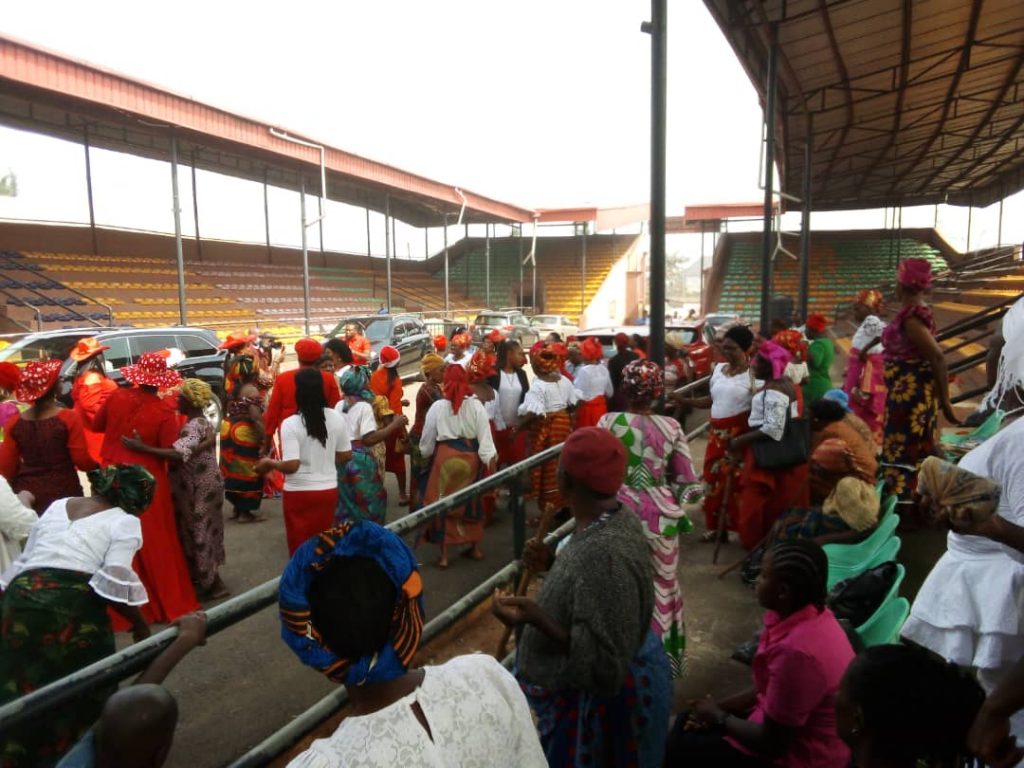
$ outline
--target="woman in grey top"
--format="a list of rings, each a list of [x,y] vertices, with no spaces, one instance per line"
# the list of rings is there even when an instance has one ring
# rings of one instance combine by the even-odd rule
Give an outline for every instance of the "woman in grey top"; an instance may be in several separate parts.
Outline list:
[[[537,717],[541,741],[550,766],[662,766],[671,698],[669,661],[649,626],[655,599],[648,550],[638,519],[621,510],[615,496],[625,479],[626,455],[622,443],[607,431],[592,427],[574,431],[565,442],[558,473],[559,488],[576,521],[576,532],[555,559],[553,551],[532,541],[523,555],[528,568],[537,572],[550,569],[536,599],[496,596],[492,610],[503,623],[518,630],[517,675]]]

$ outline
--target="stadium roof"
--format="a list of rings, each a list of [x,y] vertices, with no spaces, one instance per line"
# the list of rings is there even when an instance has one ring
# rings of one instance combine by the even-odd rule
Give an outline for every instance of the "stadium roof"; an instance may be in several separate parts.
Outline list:
[[[308,193],[320,193],[320,150],[291,143],[270,133],[282,127],[233,114],[149,84],[0,35],[0,123],[81,143],[87,125],[90,145],[169,162],[171,135],[178,136],[180,162],[203,169],[298,190],[304,177]],[[439,226],[445,213],[458,216],[465,196],[464,222],[531,222],[535,212],[426,178],[331,147],[325,147],[328,198],[383,212],[387,195],[393,216],[415,226]],[[289,135],[317,144],[313,138],[286,130]]]
[[[797,197],[803,196],[804,147],[809,115],[814,126],[811,171],[813,209],[842,209],[942,203],[985,206],[1024,188],[1024,1],[1018,0],[760,0],[704,0],[764,100],[769,44],[775,29],[779,50],[778,85],[781,190]]]

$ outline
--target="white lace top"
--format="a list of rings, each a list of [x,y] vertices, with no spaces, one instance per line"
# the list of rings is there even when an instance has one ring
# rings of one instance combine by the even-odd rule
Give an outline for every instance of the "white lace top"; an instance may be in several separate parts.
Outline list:
[[[580,401],[589,401],[599,396],[612,397],[614,393],[614,389],[608,369],[604,364],[586,364],[577,369],[573,383]]]
[[[865,345],[870,344],[872,340],[881,337],[886,325],[880,318],[874,315],[868,315],[859,327],[852,338],[851,344],[851,348],[863,351]],[[866,351],[870,354],[882,354],[882,349],[881,343],[877,343]]]
[[[6,480],[0,475],[0,574],[7,570],[22,552],[21,545],[29,535],[38,518],[34,510],[23,505]]]
[[[533,380],[524,401],[519,407],[519,415],[535,414],[539,416],[564,410],[570,406],[574,406],[578,401],[578,396],[573,384],[563,375],[558,381],[550,382],[537,378]]]
[[[455,658],[440,666],[426,667],[424,680],[417,690],[387,707],[369,715],[346,718],[330,738],[315,741],[310,748],[289,763],[289,768],[500,768],[548,768],[527,702],[514,677],[490,656],[475,654]],[[429,726],[429,734],[417,719],[411,705],[417,702]]]
[[[481,461],[486,464],[497,455],[485,406],[474,397],[465,397],[457,415],[453,413],[451,403],[444,398],[432,404],[426,415],[419,445],[423,457],[433,456],[437,442],[463,438],[478,441],[478,455]]]
[[[709,386],[712,399],[711,418],[722,419],[731,417],[750,410],[753,393],[762,385],[760,381],[753,379],[748,371],[730,377],[725,372],[727,364],[723,362],[717,364],[713,370]]]
[[[67,498],[52,503],[32,528],[23,553],[0,577],[0,589],[4,589],[23,572],[43,568],[54,568],[92,574],[89,584],[97,594],[112,601],[138,606],[149,601],[146,589],[132,568],[133,557],[143,544],[140,519],[116,507],[75,520],[69,519],[66,509]]]
[[[782,440],[785,428],[787,411],[789,407],[790,416],[795,419],[798,415],[798,404],[796,400],[791,401],[785,393],[772,389],[763,389],[755,395],[751,403],[751,410],[748,423],[751,428],[756,428],[777,441]]]

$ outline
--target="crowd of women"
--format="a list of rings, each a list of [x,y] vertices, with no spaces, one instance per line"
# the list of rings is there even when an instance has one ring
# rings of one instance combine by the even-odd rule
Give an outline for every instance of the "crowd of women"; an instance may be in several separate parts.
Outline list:
[[[1021,758],[1014,741],[1024,645],[1020,606],[1024,457],[1015,420],[955,466],[935,460],[938,411],[955,420],[931,312],[923,300],[931,275],[926,262],[907,260],[899,271],[900,311],[885,325],[879,292],[862,291],[854,312],[859,322],[842,389],[832,387],[834,346],[821,315],[761,339],[739,324],[724,331],[705,398],[674,389],[694,377],[684,346],[672,337],[665,368],[648,360],[641,340],[617,336],[611,361],[598,341],[546,340],[527,350],[496,332],[475,348],[464,333],[435,339],[436,352],[425,356],[410,423],[396,348],[382,347],[373,373],[357,326],[325,345],[308,338],[295,343],[296,369],[280,372],[251,333],[228,336],[227,407],[218,436],[203,414],[214,394],[202,380],[180,378],[163,354],[146,354],[121,372],[129,387],[117,388],[97,362],[104,348],[85,339],[73,351],[72,409],[59,405],[61,360],[0,367],[3,441],[0,445],[3,622],[0,626],[0,704],[112,653],[114,627],[147,637],[150,623],[174,620],[228,590],[217,571],[224,561],[222,504],[227,500],[238,523],[260,522],[262,499],[280,494],[290,560],[279,585],[282,636],[301,661],[348,687],[352,710],[337,731],[292,761],[299,768],[344,765],[417,765],[628,766],[784,766],[803,767],[953,765],[973,752],[1002,767]],[[576,529],[556,547],[536,538],[527,543],[524,566],[544,578],[536,594],[495,594],[491,612],[517,637],[514,673],[480,655],[415,669],[424,618],[418,558],[386,528],[385,475],[396,474],[399,505],[414,511],[557,444],[561,457],[533,467],[528,488],[541,518],[572,517]],[[878,476],[892,493],[914,501],[919,520],[952,526],[948,550],[920,593],[903,634],[914,643],[856,651],[825,602],[828,564],[822,543],[863,539],[878,522]],[[721,541],[734,531],[745,548],[756,552],[756,601],[765,614],[749,689],[721,700],[696,700],[672,717],[673,680],[686,674],[686,636],[679,540],[703,511],[707,541]],[[3,765],[54,765],[96,718],[111,691],[101,689],[4,739]],[[449,568],[451,553],[479,560],[497,499],[485,494],[430,518],[419,539],[437,546],[437,568]],[[702,472],[697,473],[677,413],[709,406],[710,434]],[[1009,322],[999,365],[1021,367],[999,377],[1004,392],[1020,395],[1024,339]],[[77,472],[87,471],[92,493],[85,497]]]

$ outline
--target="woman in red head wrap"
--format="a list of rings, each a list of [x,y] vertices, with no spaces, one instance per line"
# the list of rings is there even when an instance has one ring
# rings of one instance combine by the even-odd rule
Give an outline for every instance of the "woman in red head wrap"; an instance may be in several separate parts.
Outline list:
[[[931,265],[926,259],[906,259],[900,265],[897,276],[897,295],[901,308],[882,333],[887,394],[882,447],[883,476],[890,491],[908,499],[916,486],[916,472],[922,461],[935,453],[939,410],[954,424],[960,423],[949,397],[947,368],[943,351],[935,339],[936,327],[932,311],[925,301],[924,294],[931,285]]]
[[[420,449],[423,459],[431,461],[421,491],[424,507],[477,481],[494,463],[496,454],[489,421],[484,405],[473,396],[466,369],[459,365],[449,365],[445,372],[443,388],[444,399],[435,402],[427,413],[420,442]],[[439,568],[448,568],[448,545],[470,544],[464,554],[473,559],[483,559],[480,547],[484,526],[484,506],[479,496],[462,506],[436,516],[425,531],[426,538],[440,546]]]
[[[853,315],[860,325],[852,338],[843,390],[847,393],[851,410],[865,422],[873,433],[878,444],[882,443],[882,429],[886,395],[884,376],[884,360],[880,343],[885,324],[879,316],[883,306],[883,297],[879,290],[868,289],[860,291],[853,307]]]
[[[589,337],[579,346],[583,363],[575,372],[574,386],[581,401],[576,414],[576,428],[596,426],[608,409],[608,399],[614,395],[614,389],[608,369],[603,363],[604,349],[600,341],[595,337]]]
[[[807,353],[808,379],[802,386],[804,402],[810,403],[820,398],[828,391],[833,388],[831,377],[831,369],[835,354],[835,349],[832,341],[826,334],[828,320],[821,314],[811,314],[806,320],[806,333],[810,342]]]

